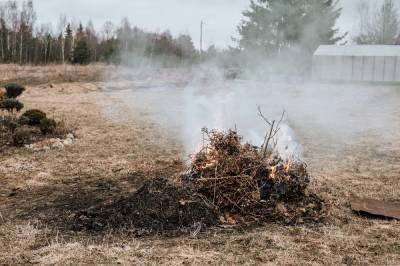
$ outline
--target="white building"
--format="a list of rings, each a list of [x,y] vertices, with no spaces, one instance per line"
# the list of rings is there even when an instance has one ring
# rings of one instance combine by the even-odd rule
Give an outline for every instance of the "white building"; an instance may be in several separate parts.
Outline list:
[[[379,82],[400,82],[400,45],[345,45],[341,46],[337,45],[321,45],[316,51],[313,56],[313,79],[324,81],[356,81]]]

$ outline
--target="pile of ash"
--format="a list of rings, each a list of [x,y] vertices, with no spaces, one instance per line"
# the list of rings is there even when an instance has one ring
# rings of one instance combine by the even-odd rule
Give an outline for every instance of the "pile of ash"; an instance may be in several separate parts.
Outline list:
[[[218,224],[216,213],[198,197],[188,190],[171,184],[164,178],[156,178],[146,182],[137,192],[109,204],[103,204],[83,210],[76,213],[70,218],[70,229],[78,231],[84,230],[95,231],[102,231],[112,229],[124,229],[133,232],[137,235],[142,235],[176,233],[182,233],[195,230],[199,227],[206,227]]]

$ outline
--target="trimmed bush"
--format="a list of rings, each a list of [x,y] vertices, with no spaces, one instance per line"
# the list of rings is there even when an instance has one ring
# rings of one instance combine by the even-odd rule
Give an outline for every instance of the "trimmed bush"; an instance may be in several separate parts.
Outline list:
[[[46,113],[43,112],[43,111],[36,109],[32,109],[27,111],[23,114],[22,115],[20,119],[21,123],[24,122],[23,124],[26,124],[31,126],[35,126],[40,125],[41,121],[42,120],[46,118]]]
[[[15,130],[13,136],[13,142],[15,146],[21,146],[27,144],[31,144],[33,140],[36,133],[36,131],[32,128],[28,126],[23,126],[16,129]]]
[[[8,131],[14,132],[15,129],[21,126],[18,119],[12,116],[3,116],[5,117],[0,117],[0,128],[10,130]]]
[[[40,129],[42,133],[42,134],[46,135],[47,134],[52,134],[56,131],[57,125],[56,121],[53,119],[45,118],[40,121]]]
[[[22,85],[15,83],[10,83],[6,85],[5,86],[7,98],[16,98],[22,94],[25,90],[25,86],[24,88]]]
[[[24,116],[20,116],[18,120],[18,123],[21,125],[28,125],[29,123],[29,118]]]
[[[24,105],[19,101],[15,99],[6,99],[2,101],[0,101],[0,109],[7,110],[8,112],[12,112],[14,111],[18,112],[23,109]]]

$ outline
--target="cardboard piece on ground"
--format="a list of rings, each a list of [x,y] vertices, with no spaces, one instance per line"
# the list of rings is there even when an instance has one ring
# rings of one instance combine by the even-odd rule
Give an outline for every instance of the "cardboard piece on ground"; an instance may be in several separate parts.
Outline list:
[[[362,198],[352,195],[350,199],[350,202],[352,210],[358,212],[364,212],[372,215],[381,216],[389,218],[400,219],[400,203],[396,203],[388,202],[367,198]]]

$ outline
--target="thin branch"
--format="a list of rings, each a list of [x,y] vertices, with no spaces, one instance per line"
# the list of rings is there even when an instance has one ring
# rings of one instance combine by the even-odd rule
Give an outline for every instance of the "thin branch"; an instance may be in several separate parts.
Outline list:
[[[286,115],[286,111],[284,109],[281,116],[281,118],[278,123],[279,126],[281,124],[283,120],[285,115]]]
[[[265,144],[263,154],[263,158],[266,158],[267,153],[270,140],[271,140],[275,124],[275,121],[273,121],[272,125],[271,125],[269,133]]]
[[[258,108],[259,116],[270,126],[272,126],[272,122],[267,119],[263,114],[261,108],[260,104],[257,108]]]
[[[283,111],[280,119],[277,123],[276,120],[271,121],[266,118],[262,112],[261,107],[262,106],[258,106],[258,112],[260,117],[268,124],[269,128],[266,132],[266,133],[264,137],[264,141],[261,147],[262,158],[266,158],[268,153],[268,152],[271,140],[272,140],[274,145],[273,149],[276,149],[275,148],[277,144],[277,140],[275,140],[276,135],[277,135],[281,128],[280,126],[284,118],[286,112],[284,111]]]

